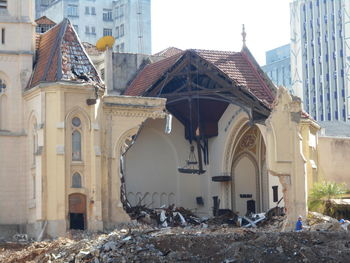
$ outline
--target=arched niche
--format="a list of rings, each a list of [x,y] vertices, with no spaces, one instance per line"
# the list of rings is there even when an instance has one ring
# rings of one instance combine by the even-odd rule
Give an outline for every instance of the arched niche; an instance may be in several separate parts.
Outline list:
[[[253,200],[255,204],[255,211],[250,211],[255,213],[260,211],[260,182],[259,177],[258,166],[255,158],[249,153],[246,152],[241,154],[237,158],[233,163],[232,168],[232,207],[234,211],[238,211],[241,216],[245,215],[248,211],[249,202],[249,201]]]

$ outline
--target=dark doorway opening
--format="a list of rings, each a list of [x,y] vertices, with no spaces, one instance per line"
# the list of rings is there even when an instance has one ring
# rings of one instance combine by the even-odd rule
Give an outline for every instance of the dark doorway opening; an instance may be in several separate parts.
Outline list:
[[[256,213],[255,200],[248,200],[247,203],[247,215],[251,214],[252,213]]]
[[[76,193],[77,194],[73,194],[69,195],[69,221],[70,229],[84,230],[87,228],[87,224],[86,219],[87,221],[86,212],[86,197],[85,195]]]
[[[83,230],[85,229],[84,218],[84,214],[78,213],[70,213],[70,229]]]

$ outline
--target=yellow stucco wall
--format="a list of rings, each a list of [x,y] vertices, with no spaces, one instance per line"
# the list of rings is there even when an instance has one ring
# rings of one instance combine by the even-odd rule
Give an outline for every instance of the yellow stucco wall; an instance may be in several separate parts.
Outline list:
[[[329,181],[340,183],[345,183],[350,190],[350,174],[349,176],[350,168],[350,163],[349,159],[350,155],[350,138],[321,137],[319,137],[318,145],[319,151],[318,150],[319,166],[319,179]]]

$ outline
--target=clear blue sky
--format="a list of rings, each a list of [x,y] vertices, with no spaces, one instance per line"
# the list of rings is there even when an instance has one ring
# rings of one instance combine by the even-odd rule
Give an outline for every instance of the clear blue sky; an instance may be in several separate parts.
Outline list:
[[[242,24],[245,24],[247,35],[247,46],[258,61],[260,65],[265,65],[265,52],[276,47],[289,43],[290,36],[289,15],[289,0],[152,0],[152,38],[153,54],[170,46],[174,46],[183,49],[191,48],[220,50],[239,51],[242,45],[242,39],[241,34]]]

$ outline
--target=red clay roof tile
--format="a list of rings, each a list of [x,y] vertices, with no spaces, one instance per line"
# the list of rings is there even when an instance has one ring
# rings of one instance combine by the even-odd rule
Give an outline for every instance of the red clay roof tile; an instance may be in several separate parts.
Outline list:
[[[255,61],[251,62],[249,57],[243,52],[211,51],[213,50],[192,50],[195,52],[202,58],[210,63],[229,77],[236,84],[243,87],[251,93],[257,98],[268,105],[272,103],[274,99],[274,92],[272,92],[269,86],[260,75],[254,65]],[[149,88],[172,66],[188,51],[185,51],[173,56],[147,66],[140,72],[126,90],[124,94],[129,95],[137,96],[141,95]]]
[[[135,96],[139,96],[149,88],[153,84],[172,66],[181,58],[184,52],[182,52],[170,57],[148,65],[139,73],[129,86],[124,93],[124,95]]]
[[[28,88],[32,88],[41,82],[54,82],[62,80],[80,82],[84,81],[99,85],[102,84],[97,72],[85,51],[69,20],[65,19],[62,22],[45,33],[41,35],[37,54],[38,54],[35,67]]]
[[[170,57],[177,54],[182,52],[184,50],[179,49],[175,47],[170,47],[168,48],[163,50],[153,55],[155,56],[159,56]]]
[[[45,16],[43,16],[39,18],[34,21],[39,25],[56,25],[56,23],[50,19]]]

